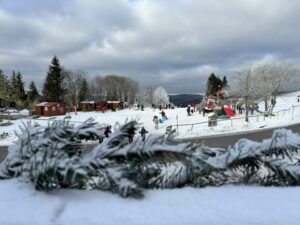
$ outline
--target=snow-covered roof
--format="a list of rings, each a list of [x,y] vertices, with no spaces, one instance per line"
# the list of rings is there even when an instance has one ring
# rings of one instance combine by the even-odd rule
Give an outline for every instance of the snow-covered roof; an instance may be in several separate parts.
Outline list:
[[[107,103],[120,103],[120,101],[107,101]]]
[[[42,102],[37,104],[35,105],[37,106],[44,106],[49,102]]]
[[[95,104],[95,101],[83,101],[79,103],[86,104]]]
[[[51,106],[59,104],[63,104],[62,103],[54,102],[42,102],[35,105],[38,106]]]

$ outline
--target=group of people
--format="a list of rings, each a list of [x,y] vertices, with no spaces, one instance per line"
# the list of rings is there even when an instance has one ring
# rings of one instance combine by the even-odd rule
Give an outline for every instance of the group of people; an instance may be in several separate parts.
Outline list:
[[[156,114],[153,118],[153,122],[154,122],[155,129],[159,129],[158,128],[159,123],[163,123],[163,121],[168,120],[168,118],[166,114],[162,109],[160,113],[161,114],[161,118],[158,118],[158,117]]]
[[[105,137],[105,138],[109,138],[112,132],[111,129],[111,125],[110,125],[106,127],[103,133]],[[135,134],[135,129],[133,128],[132,130],[128,131],[128,140],[130,144],[133,140],[133,138]],[[140,131],[139,132],[141,135],[142,140],[145,141],[146,137],[146,134],[149,132],[143,127],[145,126],[142,126]],[[100,140],[99,138],[99,143],[102,143],[103,141],[102,137]]]

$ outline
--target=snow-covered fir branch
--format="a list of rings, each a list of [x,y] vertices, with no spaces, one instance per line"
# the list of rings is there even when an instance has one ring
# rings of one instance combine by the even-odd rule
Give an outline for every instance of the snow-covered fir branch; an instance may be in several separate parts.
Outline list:
[[[110,191],[119,194],[124,197],[130,196],[137,197],[142,197],[144,188],[174,188],[188,185],[198,187],[232,184],[278,185],[282,186],[300,184],[300,166],[298,160],[298,155],[300,147],[300,136],[284,129],[276,130],[271,138],[260,143],[243,139],[227,149],[208,147],[193,141],[178,143],[174,140],[174,136],[156,135],[149,135],[145,141],[138,137],[133,138],[140,125],[137,121],[127,122],[91,151],[80,154],[83,140],[103,139],[101,132],[105,125],[98,125],[91,119],[81,125],[75,126],[63,121],[56,122],[46,128],[35,128],[29,124],[23,129],[18,142],[9,149],[9,154],[6,159],[1,165],[0,178],[20,177],[24,180],[32,182],[36,189],[42,190],[59,188],[96,189]]]

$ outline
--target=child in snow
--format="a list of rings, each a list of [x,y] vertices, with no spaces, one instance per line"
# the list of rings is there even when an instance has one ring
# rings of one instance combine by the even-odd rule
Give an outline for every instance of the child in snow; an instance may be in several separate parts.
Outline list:
[[[159,121],[158,117],[156,115],[153,117],[153,121],[155,125],[155,129],[158,129],[158,125]]]
[[[160,114],[161,114],[163,119],[166,120],[168,119],[165,112],[162,110]]]
[[[147,134],[148,132],[142,125],[141,131],[139,132],[141,135],[143,141],[145,141],[146,136],[146,132]]]

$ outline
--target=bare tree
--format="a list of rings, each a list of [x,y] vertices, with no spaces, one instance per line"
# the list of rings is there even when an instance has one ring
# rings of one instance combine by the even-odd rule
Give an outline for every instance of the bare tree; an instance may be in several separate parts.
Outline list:
[[[255,79],[253,71],[251,67],[250,67],[242,69],[238,72],[234,79],[233,85],[232,86],[233,94],[236,96],[242,97],[245,103],[245,108],[246,112],[245,119],[246,122],[249,122],[249,106],[250,106],[249,102],[254,100],[258,98],[256,91],[256,79]]]
[[[121,76],[115,75],[108,75],[103,78],[101,84],[102,89],[103,89],[106,94],[108,100],[113,100],[117,101],[120,100],[125,101],[129,103],[133,103],[138,93],[138,83],[133,80],[129,78]]]
[[[62,72],[62,73],[64,77],[64,88],[67,90],[65,96],[65,102],[66,102],[70,105],[78,105],[79,103],[79,93],[82,83],[86,76],[86,73],[82,71],[78,71],[74,72],[70,70],[63,69]]]
[[[157,105],[165,104],[169,104],[169,97],[167,91],[162,87],[157,87],[154,92],[153,95],[153,103]]]
[[[256,63],[258,64],[253,65],[252,69],[253,73],[253,77],[256,81],[256,93],[261,96],[264,100],[265,104],[265,111],[269,111],[269,108],[273,110],[274,105],[270,108],[268,103],[272,96],[275,100],[278,93],[279,89],[283,84],[292,80],[296,77],[296,69],[293,63],[287,60],[283,61],[275,60],[269,60],[261,63]]]
[[[153,103],[153,99],[154,89],[153,87],[146,87],[146,88],[142,94],[141,95],[141,102],[143,102],[145,104],[151,105]]]
[[[104,89],[102,88],[103,84],[102,85],[103,78],[100,76],[96,76],[90,81],[89,85],[90,95],[92,99],[91,100],[97,101],[106,100],[106,94]]]

